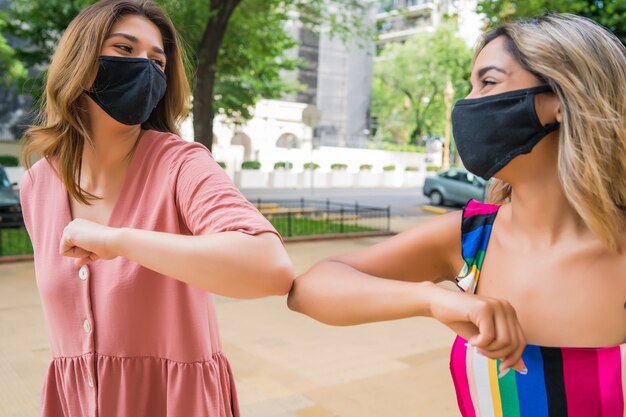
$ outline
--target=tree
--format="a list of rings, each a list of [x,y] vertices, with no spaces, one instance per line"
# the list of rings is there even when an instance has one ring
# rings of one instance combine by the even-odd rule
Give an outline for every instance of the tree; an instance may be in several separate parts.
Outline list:
[[[423,32],[403,44],[392,43],[386,45],[375,63],[373,86],[372,112],[379,125],[377,135],[385,141],[403,144],[420,144],[425,136],[443,136],[445,125],[445,108],[443,93],[449,76],[455,89],[455,97],[460,98],[466,95],[469,89],[468,81],[471,68],[471,50],[450,26],[445,25],[433,32]]]
[[[9,44],[7,39],[1,34],[6,26],[6,18],[4,14],[0,12],[0,84],[8,85],[26,77],[26,70],[20,60],[16,56],[16,52]]]
[[[626,45],[626,1],[622,0],[479,0],[476,12],[485,14],[489,21],[490,25],[495,26],[512,19],[524,18],[541,15],[547,12],[569,12],[587,17],[604,26],[615,34],[622,42]]]
[[[250,110],[260,97],[276,98],[287,92],[293,91],[297,86],[284,81],[280,75],[281,71],[295,69],[299,60],[286,58],[286,51],[296,44],[285,32],[285,22],[295,13],[303,23],[316,32],[327,26],[338,36],[365,36],[370,34],[363,18],[370,8],[370,1],[348,0],[155,0],[170,16],[185,41],[192,57],[189,73],[193,75],[194,138],[211,149],[212,141],[213,121],[215,114],[222,114],[232,121],[241,122],[251,117]],[[55,46],[71,19],[95,0],[12,0],[8,32],[28,42],[28,47],[18,51],[17,56],[30,67],[36,66],[45,68]],[[32,82],[31,86],[38,87],[41,83]]]

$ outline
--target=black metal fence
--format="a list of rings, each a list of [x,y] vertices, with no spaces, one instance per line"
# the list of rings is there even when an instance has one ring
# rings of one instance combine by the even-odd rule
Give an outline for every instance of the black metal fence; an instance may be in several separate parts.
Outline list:
[[[293,238],[327,235],[363,235],[390,234],[390,207],[381,208],[364,205],[357,203],[351,204],[334,202],[329,200],[302,199],[255,199],[251,201],[268,219],[282,236],[288,239]],[[34,252],[31,243],[23,222],[0,222],[0,257],[30,255]]]
[[[329,200],[299,199],[263,199],[259,198],[250,200],[273,225],[284,238],[293,238],[308,236],[336,234],[340,235],[351,234],[390,234],[390,206],[383,208],[364,205],[333,202]]]

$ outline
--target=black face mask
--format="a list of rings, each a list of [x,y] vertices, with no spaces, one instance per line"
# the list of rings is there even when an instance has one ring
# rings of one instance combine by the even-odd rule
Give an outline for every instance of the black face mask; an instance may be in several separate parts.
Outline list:
[[[128,125],[134,125],[141,124],[148,120],[153,110],[164,96],[167,85],[165,74],[157,68],[155,63],[148,59],[111,56],[100,56],[98,72],[95,81],[87,93],[106,113],[119,122]]]
[[[543,85],[536,87],[507,92],[475,99],[463,99],[456,102],[452,114],[452,124],[454,137],[459,154],[466,168],[471,172],[487,180],[506,165],[518,155],[530,153],[534,146],[549,133],[559,128],[559,123],[552,123],[542,127],[535,110],[534,100],[535,94],[552,91],[549,85]]]

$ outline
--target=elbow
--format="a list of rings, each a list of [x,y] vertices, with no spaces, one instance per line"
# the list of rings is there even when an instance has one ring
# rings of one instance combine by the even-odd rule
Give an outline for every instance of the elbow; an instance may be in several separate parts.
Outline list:
[[[291,311],[298,312],[302,313],[300,302],[300,298],[299,293],[297,288],[299,284],[297,278],[293,283],[292,287],[288,295],[287,302],[288,307]]]
[[[295,276],[293,268],[291,262],[286,262],[285,264],[280,266],[277,271],[276,276],[276,291],[275,295],[282,296],[288,295],[293,285]]]
[[[269,277],[266,281],[270,284],[267,289],[267,296],[283,296],[288,295],[293,285],[295,274],[291,263],[288,259],[282,262],[278,262],[270,267],[267,272]]]

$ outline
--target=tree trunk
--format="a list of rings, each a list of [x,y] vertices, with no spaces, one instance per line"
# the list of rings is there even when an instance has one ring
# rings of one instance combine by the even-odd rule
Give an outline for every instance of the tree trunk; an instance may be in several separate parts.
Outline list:
[[[213,105],[214,101],[214,88],[220,47],[224,37],[230,17],[241,0],[210,0],[210,9],[213,13],[209,19],[197,51],[198,65],[193,86],[193,118],[194,140],[205,145],[208,149],[212,149],[213,128],[215,112]]]

